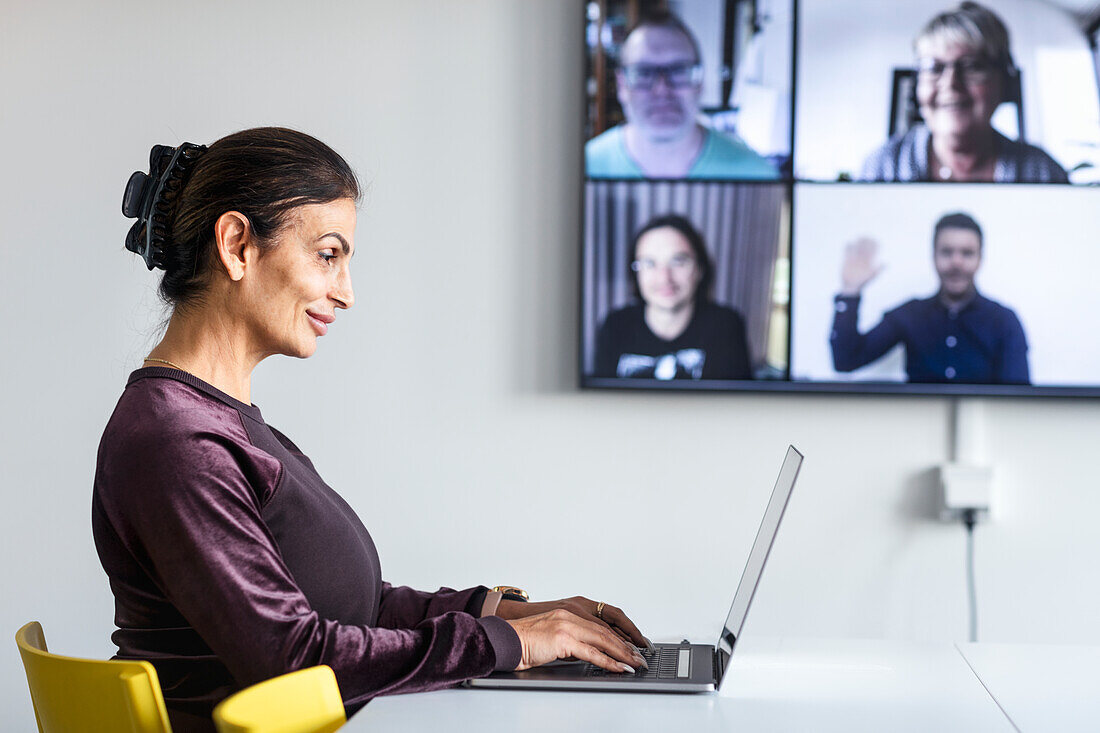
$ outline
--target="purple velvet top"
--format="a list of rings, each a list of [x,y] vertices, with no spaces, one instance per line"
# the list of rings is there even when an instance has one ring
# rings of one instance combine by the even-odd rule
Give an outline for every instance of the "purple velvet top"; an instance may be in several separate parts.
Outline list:
[[[213,705],[237,689],[303,667],[326,663],[335,671],[347,709],[352,713],[375,695],[440,688],[499,669],[514,669],[520,661],[519,638],[506,622],[496,617],[477,618],[485,588],[429,593],[383,583],[377,552],[370,536],[350,506],[321,480],[309,459],[286,437],[264,423],[258,408],[244,404],[185,372],[162,367],[135,370],[106,428],[99,447],[92,506],[93,536],[115,598],[118,658],[150,660],[156,667],[176,732],[213,729],[210,715]]]

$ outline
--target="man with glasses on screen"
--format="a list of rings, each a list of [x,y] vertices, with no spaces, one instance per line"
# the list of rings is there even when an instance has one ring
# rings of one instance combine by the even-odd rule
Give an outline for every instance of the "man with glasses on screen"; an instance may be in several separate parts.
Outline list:
[[[586,145],[586,174],[592,178],[659,179],[729,179],[772,180],[778,177],[778,169],[742,142],[703,126],[698,121],[703,72],[697,41],[682,21],[668,12],[644,18],[628,35],[620,50],[620,66],[616,73],[618,96],[626,121],[592,139]]]
[[[830,340],[835,370],[847,373],[877,360],[899,343],[905,345],[906,367],[909,383],[1030,384],[1027,345],[1022,325],[1013,310],[979,294],[974,281],[982,259],[983,235],[978,223],[964,212],[943,216],[935,225],[933,239],[933,259],[940,285],[938,292],[928,299],[914,299],[884,314],[881,322],[865,334],[858,331],[858,310],[862,290],[883,268],[877,261],[877,242],[865,238],[848,245],[843,263],[841,292],[835,298],[833,327]]]

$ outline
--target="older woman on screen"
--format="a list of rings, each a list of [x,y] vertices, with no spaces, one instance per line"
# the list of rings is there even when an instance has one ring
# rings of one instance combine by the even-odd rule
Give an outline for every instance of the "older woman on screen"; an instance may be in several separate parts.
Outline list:
[[[419,591],[384,583],[374,542],[355,512],[319,475],[313,464],[289,438],[268,424],[251,400],[250,378],[257,364],[271,355],[310,357],[341,312],[355,303],[350,272],[359,184],[341,156],[312,137],[285,128],[246,129],[206,146],[153,147],[149,174],[135,173],[127,187],[123,213],[138,219],[127,238],[127,248],[141,254],[149,268],[164,269],[160,293],[174,307],[164,337],[130,378],[101,439],[94,484],[92,520],[95,543],[115,598],[116,642],[120,658],[150,660],[157,669],[175,731],[212,731],[211,710],[217,702],[239,688],[298,668],[325,663],[334,669],[349,712],[378,695],[438,688],[498,670],[521,669],[571,655],[621,674],[644,664],[634,645],[648,643],[621,610],[582,598],[528,604],[516,588]],[[351,374],[315,374],[304,387],[332,390]]]
[[[607,316],[597,336],[595,376],[666,380],[677,379],[749,379],[751,374],[744,320],[736,310],[713,303],[710,296],[713,268],[702,236],[688,220],[678,215],[664,215],[651,220],[638,231],[632,243],[630,268],[635,292],[641,302],[613,312]]]
[[[964,2],[956,9],[944,12],[931,19],[914,41],[917,60],[916,100],[923,122],[896,136],[865,160],[860,179],[868,181],[928,181],[1068,183],[1065,170],[1041,148],[1005,137],[991,126],[991,116],[1005,98],[1007,87],[1019,75],[1010,52],[1008,30],[997,15],[975,2]]]

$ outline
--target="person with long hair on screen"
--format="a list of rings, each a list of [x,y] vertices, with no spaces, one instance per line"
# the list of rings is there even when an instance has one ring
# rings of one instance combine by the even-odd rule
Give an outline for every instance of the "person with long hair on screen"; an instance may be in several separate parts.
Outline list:
[[[645,664],[635,646],[649,643],[620,609],[580,597],[532,604],[515,588],[420,591],[384,583],[376,547],[356,513],[319,475],[313,464],[287,436],[267,424],[252,399],[251,376],[257,364],[273,355],[308,358],[354,300],[350,273],[359,185],[349,165],[334,150],[306,134],[282,128],[257,128],[229,135],[208,146],[153,147],[149,173],[136,172],[127,186],[122,210],[136,220],[125,242],[150,267],[164,270],[159,291],[172,308],[166,331],[140,368],[131,374],[100,442],[93,490],[92,525],[95,544],[115,599],[117,657],[148,660],[156,667],[175,732],[214,730],[210,713],[217,702],[245,686],[303,667],[325,664],[334,670],[349,713],[376,695],[440,688],[498,670],[522,669],[571,655],[619,674]],[[331,372],[310,377],[310,388],[334,389],[353,374]]]
[[[711,379],[734,380],[752,378],[744,318],[734,309],[714,303],[710,296],[713,268],[701,233],[685,217],[671,214],[656,217],[641,227],[635,235],[631,246],[630,274],[635,292],[641,302],[627,306],[608,315],[598,333],[596,348],[596,376],[658,379]]]
[[[918,58],[915,95],[922,122],[895,136],[865,160],[859,179],[870,181],[929,181],[1053,183],[1068,183],[1067,173],[1047,152],[1022,140],[1011,140],[994,129],[990,121],[996,108],[1005,100],[1008,87],[1018,81],[1018,71],[1010,52],[1008,30],[999,17],[988,8],[973,2],[963,2],[955,9],[938,14],[927,23],[913,43]]]

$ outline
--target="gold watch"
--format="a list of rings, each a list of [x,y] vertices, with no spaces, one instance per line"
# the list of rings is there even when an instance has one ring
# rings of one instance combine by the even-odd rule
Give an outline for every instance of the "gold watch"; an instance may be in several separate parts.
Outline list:
[[[528,593],[519,587],[499,585],[490,589],[494,592],[498,592],[502,594],[502,600],[507,600],[523,602],[527,602],[529,599]]]

